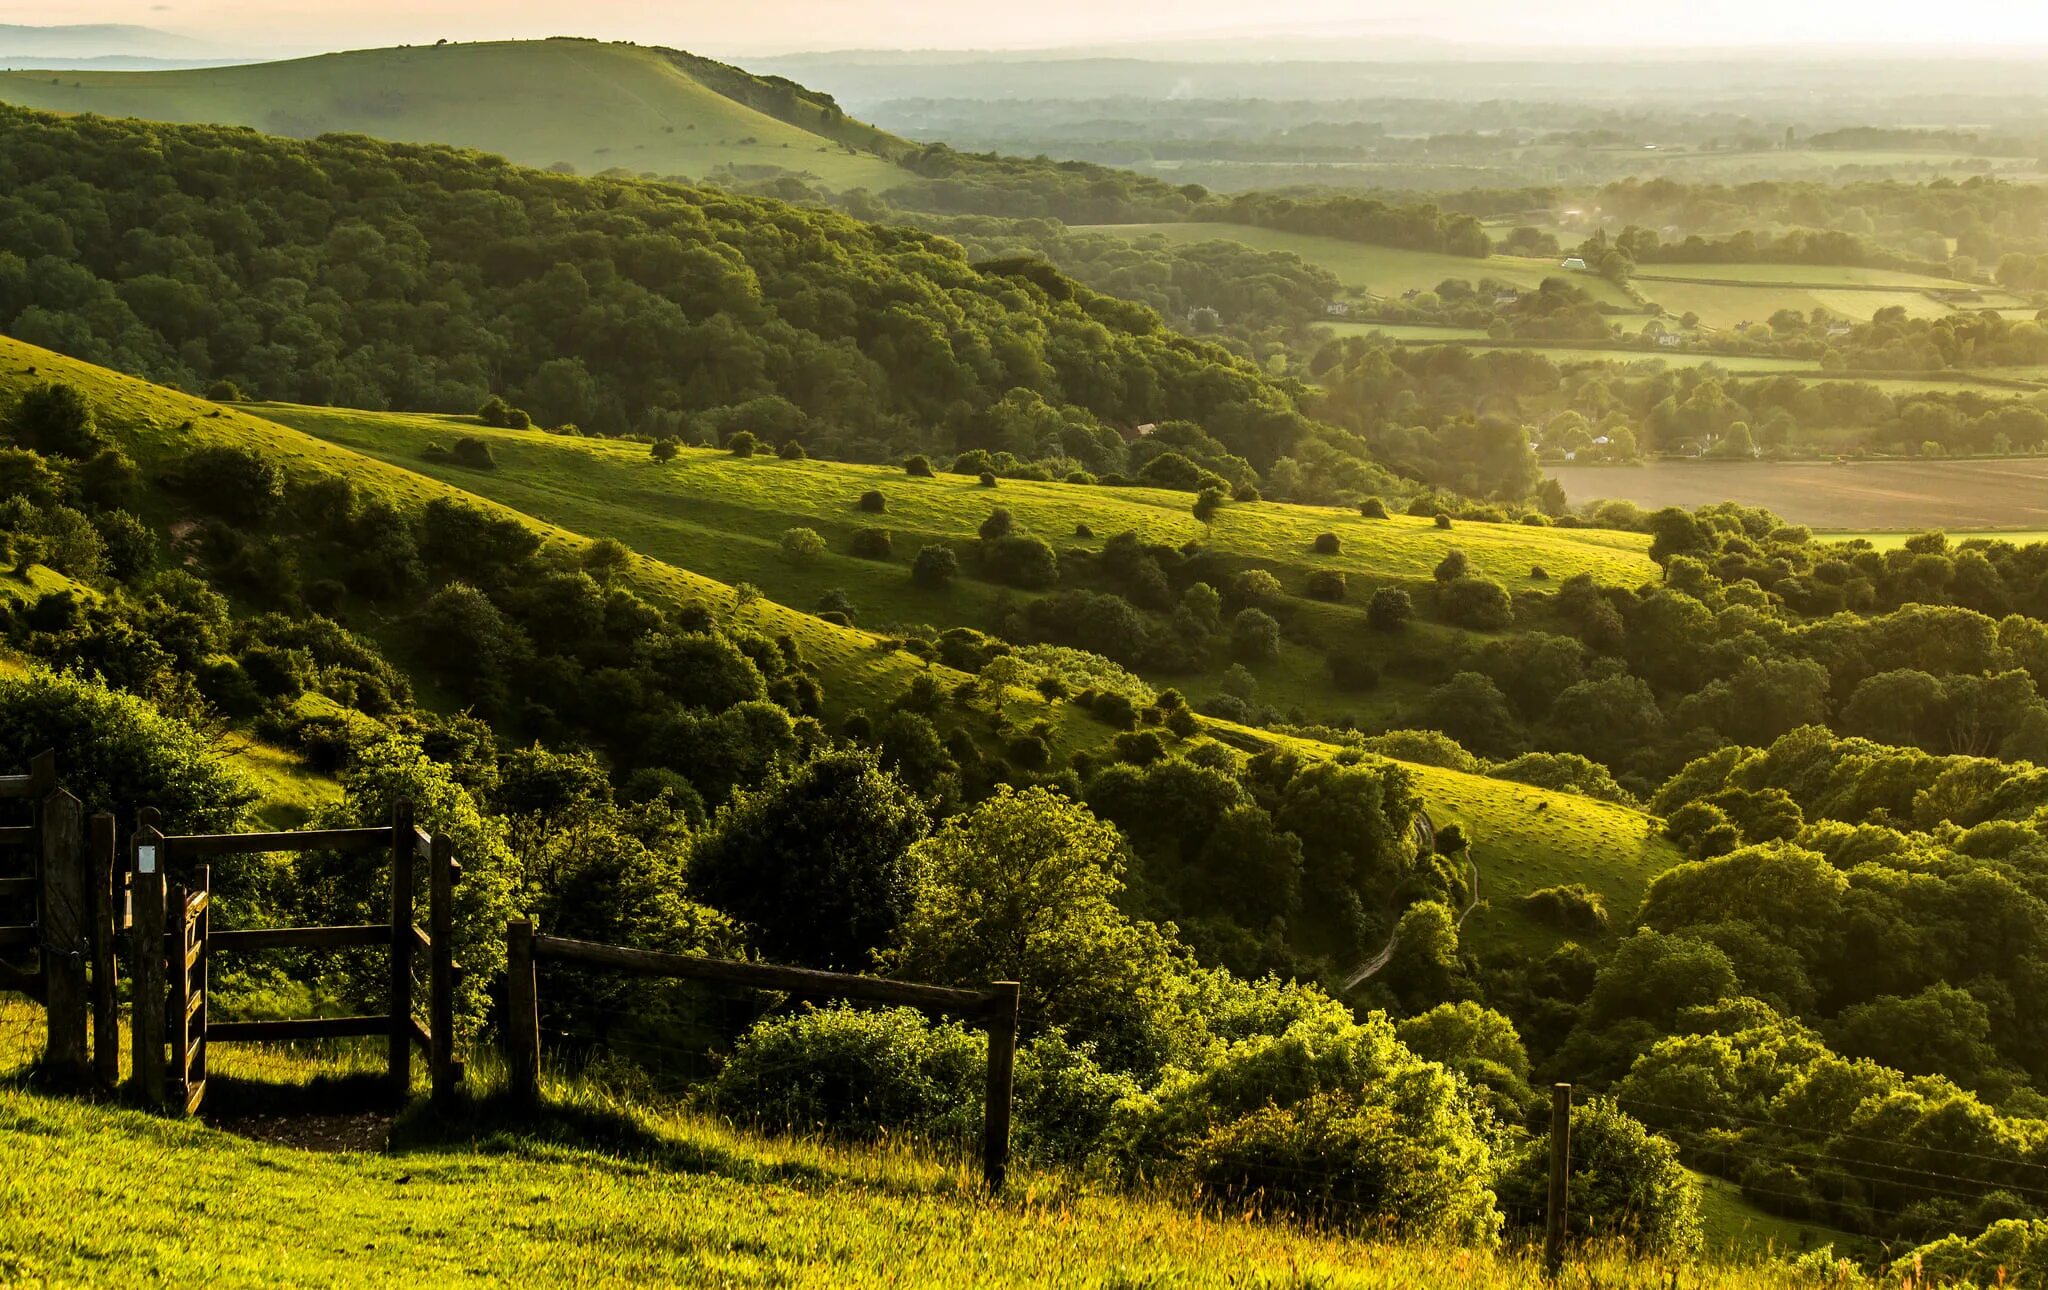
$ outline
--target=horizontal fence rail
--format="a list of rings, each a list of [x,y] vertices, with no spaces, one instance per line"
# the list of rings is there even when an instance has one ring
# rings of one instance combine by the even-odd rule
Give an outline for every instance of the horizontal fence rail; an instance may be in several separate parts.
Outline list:
[[[790,994],[810,999],[905,1006],[976,1021],[988,1034],[982,1161],[984,1180],[992,1193],[1002,1191],[1008,1164],[1019,1007],[1018,982],[996,982],[984,989],[966,989],[603,944],[537,934],[530,920],[513,920],[506,925],[508,972],[506,1045],[513,1096],[528,1103],[538,1099],[540,1061],[537,963],[547,961]]]

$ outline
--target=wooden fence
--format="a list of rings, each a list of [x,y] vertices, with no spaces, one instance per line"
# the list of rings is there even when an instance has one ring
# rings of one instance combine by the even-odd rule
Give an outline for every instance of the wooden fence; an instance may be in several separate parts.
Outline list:
[[[908,1007],[979,1022],[988,1035],[982,1160],[984,1180],[992,1193],[1002,1191],[1008,1165],[1019,1004],[1018,982],[995,982],[985,989],[966,989],[632,948],[540,935],[529,920],[512,920],[506,930],[508,966],[506,1048],[510,1085],[514,1096],[529,1103],[538,1097],[540,1054],[537,964],[545,960],[660,977],[695,980],[742,988],[783,992],[808,999],[859,1002]]]
[[[203,1096],[206,1047],[213,1042],[260,1042],[384,1036],[388,1042],[387,1070],[392,1092],[401,1097],[410,1088],[414,1045],[427,1052],[435,1099],[446,1101],[463,1075],[453,1044],[453,888],[461,873],[447,838],[418,830],[410,802],[400,801],[388,826],[271,833],[166,836],[150,811],[132,841],[133,901],[132,955],[135,999],[163,998],[165,1008],[136,1006],[131,1012],[135,1079],[146,1101],[197,1109]],[[215,856],[312,851],[387,851],[390,859],[389,919],[374,924],[246,929],[213,929],[205,869],[188,863]],[[206,1005],[206,967],[217,954],[285,948],[332,949],[381,946],[388,954],[386,1010],[367,1015],[240,1021],[212,1021]],[[428,1024],[423,1028],[414,1017],[413,965],[416,953],[429,961]],[[414,923],[415,865],[421,861],[428,867],[429,929]],[[167,885],[167,870],[180,862],[200,877],[199,890]]]

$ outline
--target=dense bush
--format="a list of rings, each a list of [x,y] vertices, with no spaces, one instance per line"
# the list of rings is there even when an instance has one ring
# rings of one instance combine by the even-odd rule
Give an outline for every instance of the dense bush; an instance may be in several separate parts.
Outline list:
[[[751,458],[756,452],[758,445],[758,438],[750,431],[742,430],[734,433],[727,439],[724,446],[732,456],[740,458]]]
[[[1318,535],[1313,542],[1313,549],[1316,554],[1327,555],[1338,555],[1341,550],[1341,542],[1337,534],[1330,532],[1325,532]]]
[[[859,510],[869,513],[884,513],[887,508],[886,497],[878,490],[867,490],[861,494],[858,504]]]
[[[1230,631],[1232,656],[1242,663],[1258,663],[1269,662],[1279,657],[1280,635],[1279,623],[1261,609],[1248,608],[1241,611],[1233,618]]]
[[[912,567],[912,579],[918,586],[930,589],[946,587],[957,574],[958,559],[951,547],[941,544],[928,544],[920,548]]]
[[[986,1041],[981,1034],[956,1024],[934,1026],[912,1008],[880,1010],[841,1006],[764,1020],[745,1035],[700,1097],[710,1108],[731,1119],[773,1130],[861,1139],[907,1135],[947,1143],[966,1141],[979,1124]]]
[[[1057,557],[1050,545],[1034,536],[1011,535],[984,542],[981,550],[984,567],[992,578],[1026,590],[1041,590],[1056,585],[1059,579],[1059,567]]]
[[[1507,589],[1498,582],[1478,577],[1462,577],[1443,585],[1440,592],[1442,607],[1446,618],[1454,624],[1481,631],[1505,630],[1514,623],[1513,605]]]
[[[893,556],[893,537],[889,530],[877,527],[862,527],[855,530],[851,536],[849,549],[851,554],[859,558],[877,560],[887,560]]]
[[[864,752],[833,752],[792,767],[757,789],[740,791],[719,813],[691,856],[690,888],[705,901],[750,926],[750,942],[772,959],[836,970],[858,970],[869,966],[873,952],[886,944],[914,898],[914,873],[907,854],[930,826],[924,805]]]
[[[66,382],[48,382],[30,386],[0,424],[10,438],[20,447],[47,457],[87,459],[100,449],[102,442],[93,407],[84,392]]]
[[[783,531],[779,541],[780,550],[785,557],[795,563],[808,563],[825,554],[827,546],[822,536],[813,529],[806,527],[791,527]]]
[[[1670,1142],[1655,1136],[1608,1099],[1595,1099],[1572,1108],[1569,1187],[1572,1199],[1572,1236],[1582,1241],[1621,1240],[1641,1254],[1696,1254],[1702,1241],[1698,1191]],[[1533,1226],[1545,1211],[1548,1180],[1548,1146],[1540,1140],[1518,1156],[1498,1184],[1504,1206]]]
[[[1341,570],[1315,570],[1309,575],[1306,588],[1308,595],[1314,599],[1336,602],[1344,600],[1347,589],[1346,575]]]
[[[904,468],[907,475],[920,478],[934,478],[934,471],[928,458],[921,454],[915,454],[906,459],[904,463]]]
[[[1375,591],[1368,605],[1367,622],[1372,629],[1383,632],[1396,632],[1406,627],[1414,617],[1413,602],[1408,592],[1400,588],[1384,587]]]
[[[1607,930],[1609,918],[1604,899],[1599,893],[1584,885],[1575,883],[1536,889],[1523,896],[1522,905],[1530,914],[1554,927],[1586,935],[1597,935]]]

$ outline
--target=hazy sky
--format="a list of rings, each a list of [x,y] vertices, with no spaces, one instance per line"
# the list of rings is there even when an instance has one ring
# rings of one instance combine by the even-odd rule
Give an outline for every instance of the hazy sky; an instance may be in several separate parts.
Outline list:
[[[1932,6],[1921,0],[1687,0],[1683,3],[1601,0],[1159,0],[1037,0],[1021,4],[919,0],[318,0],[0,0],[0,22],[31,24],[121,22],[163,27],[241,48],[363,47],[401,42],[574,34],[666,44],[728,54],[856,47],[1007,48],[1229,34],[1396,35],[1483,42],[1526,41],[1558,46],[1842,43],[1989,47],[2048,46],[2048,5],[2038,0],[1955,0]]]

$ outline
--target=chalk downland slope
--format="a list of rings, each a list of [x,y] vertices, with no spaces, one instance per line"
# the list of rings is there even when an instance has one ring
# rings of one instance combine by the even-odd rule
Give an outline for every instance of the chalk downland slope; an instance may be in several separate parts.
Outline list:
[[[553,542],[576,546],[603,536],[621,540],[637,552],[628,576],[640,592],[661,603],[734,603],[734,586],[686,564],[720,545],[773,547],[773,538],[746,538],[720,527],[696,531],[710,500],[670,490],[695,469],[772,481],[778,505],[807,492],[797,481],[825,479],[818,506],[852,511],[866,467],[693,454],[694,466],[659,475],[642,445],[476,431],[509,449],[497,471],[470,471],[421,461],[403,416],[308,409],[278,410],[309,423],[344,423],[383,442],[405,466],[308,434],[242,407],[220,405],[0,337],[0,404],[39,380],[66,380],[85,390],[147,474],[193,445],[232,444],[262,453],[293,473],[336,472],[409,512],[437,497],[459,498],[514,516]],[[1512,945],[1538,950],[1567,937],[1524,914],[1519,896],[1559,882],[1581,882],[1600,891],[1619,918],[1632,910],[1650,878],[1681,859],[1648,816],[1621,806],[1428,766],[1411,765],[1427,808],[1439,825],[1456,821],[1478,842],[1485,902],[1467,925],[1476,948]],[[949,690],[967,676],[892,647],[882,634],[839,626],[787,605],[759,599],[746,611],[764,632],[790,633],[819,672],[831,720],[857,708],[879,710],[928,670]],[[1058,759],[1101,745],[1115,733],[1072,703],[1049,703],[1034,691],[1017,690],[1005,702],[1017,726],[1048,719]],[[1149,491],[1005,483],[996,493],[1029,521],[1040,517],[1033,505],[1051,507],[1103,494],[1121,507],[1144,508]],[[991,494],[958,477],[915,481],[895,470],[887,477],[925,491],[885,483],[889,496],[960,497],[968,528],[984,514]],[[1243,748],[1284,743],[1311,757],[1331,754],[1331,746],[1204,719],[1209,731]],[[1588,560],[1611,561],[1625,573],[1647,557],[1625,544],[1589,546]],[[1566,531],[1468,525],[1454,532],[1472,534],[1490,527],[1521,541],[1559,541]],[[1184,494],[1160,493],[1159,516],[1193,525]],[[1423,570],[1435,557],[1426,549],[1397,558],[1391,545],[1386,558]],[[649,488],[662,500],[655,515],[635,504],[632,487]],[[619,484],[610,470],[638,471],[643,460],[648,468],[638,485]],[[781,513],[754,521],[775,534],[792,520]],[[368,614],[354,625],[374,636],[389,625]],[[1426,543],[1435,529],[1401,527],[1404,536]],[[581,490],[616,488],[609,507]],[[945,626],[942,601],[918,617]],[[913,595],[900,562],[888,577]],[[867,518],[898,525],[912,515],[906,501],[904,514]],[[1288,508],[1272,506],[1273,524],[1285,526]],[[599,471],[576,486],[575,468]],[[468,489],[435,476],[452,471]],[[846,557],[847,566],[888,567]]]
[[[173,122],[248,126],[267,133],[303,137],[354,132],[396,142],[449,145],[492,152],[537,168],[564,164],[585,175],[611,170],[702,178],[725,166],[747,174],[779,170],[811,175],[831,189],[887,188],[908,176],[885,155],[906,144],[844,116],[794,88],[670,50],[583,40],[557,39],[362,50],[273,63],[154,72],[77,71],[0,73],[0,101],[38,109]]]

